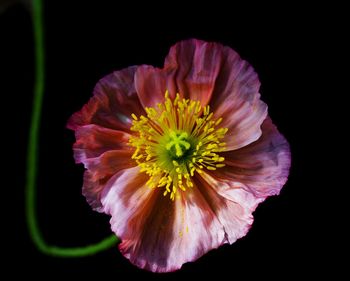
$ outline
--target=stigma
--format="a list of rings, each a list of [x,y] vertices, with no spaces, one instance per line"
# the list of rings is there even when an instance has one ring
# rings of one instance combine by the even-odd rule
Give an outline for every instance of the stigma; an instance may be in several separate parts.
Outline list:
[[[132,114],[133,123],[130,130],[136,133],[129,140],[129,145],[135,149],[132,158],[140,168],[140,172],[146,173],[149,177],[147,184],[150,188],[162,188],[164,196],[170,195],[170,199],[173,200],[177,197],[180,190],[185,191],[194,186],[192,180],[196,173],[201,174],[206,170],[213,171],[226,165],[223,163],[226,159],[219,154],[225,150],[226,143],[222,141],[229,129],[220,127],[219,128],[222,118],[213,121],[213,114],[210,110],[209,105],[202,107],[199,101],[181,98],[178,93],[173,101],[169,97],[168,90],[165,94],[165,99],[163,103],[159,103],[154,107],[145,107],[146,115],[137,116]]]

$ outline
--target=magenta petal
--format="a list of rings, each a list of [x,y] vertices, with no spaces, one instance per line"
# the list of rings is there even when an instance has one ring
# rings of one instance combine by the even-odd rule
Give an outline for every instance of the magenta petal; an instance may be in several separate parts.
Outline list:
[[[260,95],[257,94],[254,100],[246,102],[245,97],[233,98],[227,101],[219,107],[217,111],[215,111],[215,117],[223,116],[223,122],[219,125],[229,129],[224,139],[226,143],[226,150],[236,150],[258,140],[262,133],[261,129],[261,125],[267,117],[267,105],[259,99]]]
[[[173,46],[170,50],[168,55],[165,60],[164,68],[167,69],[176,70],[173,80],[177,87],[177,91],[182,95],[187,98],[201,101],[202,106],[207,105],[212,95],[218,73],[219,73],[222,61],[224,59],[222,51],[222,45],[214,43],[205,42],[200,40],[192,39],[190,40],[182,41]]]
[[[217,77],[213,94],[210,104],[216,118],[224,118],[220,126],[229,128],[225,140],[227,144],[227,150],[234,150],[249,144],[257,140],[261,134],[261,126],[267,115],[267,107],[265,103],[261,101],[259,92],[260,82],[257,75],[252,67],[246,61],[242,60],[236,52],[230,48],[224,47],[222,51],[224,59],[222,61],[220,72]]]
[[[103,153],[110,150],[127,150],[131,151],[129,146],[127,144],[130,135],[124,132],[101,127],[96,125],[91,124],[83,126],[77,128],[75,133],[76,141],[73,146],[74,153],[74,157],[77,163],[83,163],[86,159],[98,157]]]
[[[143,107],[151,107],[164,100],[164,94],[167,89],[171,98],[175,97],[176,93],[179,93],[181,97],[189,98],[193,100],[199,100],[203,106],[207,105],[211,97],[215,85],[215,81],[220,69],[221,62],[223,58],[221,52],[222,46],[215,43],[208,43],[203,41],[192,39],[193,40],[182,41],[171,48],[164,65],[163,69],[154,68],[150,66],[140,66],[136,73],[136,88]]]
[[[104,127],[129,132],[132,120],[131,119],[131,114],[140,115],[144,113],[134,86],[134,78],[137,67],[130,67],[120,71],[116,71],[100,80],[95,87],[94,91],[94,95],[84,107],[78,112],[72,115],[72,116],[68,122],[67,127],[75,131],[78,127],[90,124],[95,124]]]
[[[104,153],[99,157],[93,158],[88,159],[84,161],[85,168],[89,170],[91,173],[92,180],[95,180],[114,174],[120,170],[131,167],[135,166],[135,162],[131,160],[132,153],[131,151],[121,150],[111,150]]]
[[[154,106],[158,103],[164,102],[165,91],[168,89],[167,84],[168,74],[164,71],[160,69],[151,66],[143,65],[138,67],[135,77],[135,86],[140,100],[143,107],[150,107]]]
[[[128,151],[118,150],[113,150],[104,153],[99,157],[87,159],[84,163],[87,169],[84,174],[84,180],[82,192],[85,197],[87,201],[92,207],[94,209],[101,212],[101,194],[111,177],[120,171],[127,168],[133,167],[135,164],[131,160],[132,153]]]
[[[101,207],[100,196],[103,189],[110,177],[120,170],[134,166],[135,162],[131,158],[133,152],[127,144],[129,138],[128,134],[123,132],[101,127],[96,125],[87,125],[76,128],[76,142],[73,146],[75,159],[77,163],[83,163],[87,170],[84,175],[83,193],[90,205],[96,210],[101,211]]]
[[[222,192],[226,189],[225,185],[213,179],[210,175],[203,173],[202,175],[197,177],[196,183],[197,187],[206,199],[211,209],[215,214],[217,218],[220,222],[225,232],[225,242],[232,244],[238,239],[246,235],[253,222],[253,218],[252,214],[255,209],[262,199],[257,198],[252,194],[240,188],[240,184],[238,182],[235,189],[230,188],[230,192]]]
[[[290,148],[288,143],[284,137],[280,134],[269,118],[267,118],[262,125],[262,135],[260,139],[253,143],[245,147],[238,150],[222,153],[225,158],[226,167],[217,170],[214,177],[220,181],[232,183],[237,182],[242,183],[242,188],[253,193],[256,197],[265,197],[278,194],[285,183],[288,177],[291,161]]]
[[[139,267],[156,272],[165,272],[177,270],[186,262],[193,261],[212,249],[221,246],[225,241],[225,233],[223,228],[216,216],[209,206],[205,198],[197,188],[182,194],[183,198],[178,199],[173,202],[163,195],[160,189],[151,189],[145,186],[146,177],[139,173],[139,168],[132,168],[119,173],[114,182],[111,179],[109,187],[104,190],[102,201],[105,212],[112,215],[111,223],[112,229],[122,241],[119,247],[120,251],[133,263]]]

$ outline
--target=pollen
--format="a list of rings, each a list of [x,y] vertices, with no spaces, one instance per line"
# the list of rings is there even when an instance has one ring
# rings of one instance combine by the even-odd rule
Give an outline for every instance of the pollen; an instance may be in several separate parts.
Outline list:
[[[209,105],[202,107],[199,101],[181,98],[178,93],[173,101],[169,97],[168,90],[165,94],[165,99],[163,103],[158,103],[156,107],[151,107],[145,108],[146,116],[138,116],[131,114],[132,120],[131,131],[135,133],[129,138],[129,145],[135,149],[132,158],[137,163],[140,168],[140,172],[146,173],[149,177],[146,185],[150,188],[162,188],[164,197],[168,195],[172,201],[177,198],[180,191],[186,191],[194,186],[192,179],[196,173],[199,175],[206,171],[213,171],[226,165],[223,163],[226,159],[219,154],[225,150],[226,144],[222,141],[228,130],[227,128],[218,127],[222,120],[222,118],[213,121],[213,114],[210,110]]]

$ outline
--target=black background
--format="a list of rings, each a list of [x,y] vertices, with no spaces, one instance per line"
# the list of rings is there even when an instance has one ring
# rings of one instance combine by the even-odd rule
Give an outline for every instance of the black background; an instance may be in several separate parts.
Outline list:
[[[3,121],[7,123],[6,136],[11,136],[9,144],[4,151],[10,171],[5,178],[10,179],[11,184],[4,184],[5,195],[3,200],[6,211],[3,216],[10,249],[6,254],[7,268],[12,275],[20,274],[22,268],[28,276],[59,277],[74,277],[123,278],[164,279],[200,278],[211,276],[233,280],[252,279],[253,277],[279,279],[324,273],[328,269],[313,261],[323,261],[324,249],[319,243],[321,234],[315,234],[315,227],[322,210],[313,206],[319,186],[314,180],[319,171],[312,161],[317,149],[312,141],[316,128],[315,116],[310,109],[319,93],[315,90],[311,75],[318,68],[316,40],[324,30],[313,18],[314,12],[291,7],[282,7],[276,12],[253,14],[249,8],[208,7],[205,11],[184,6],[174,7],[176,3],[155,5],[147,10],[134,4],[129,7],[98,2],[73,4],[68,2],[47,1],[44,10],[46,58],[46,81],[40,136],[39,172],[37,185],[38,193],[38,216],[40,227],[47,243],[60,246],[78,246],[96,242],[110,234],[109,217],[92,211],[81,194],[83,166],[74,164],[71,147],[74,141],[73,132],[65,128],[68,117],[83,106],[90,97],[95,83],[108,73],[131,65],[148,64],[161,67],[171,45],[180,40],[194,37],[203,40],[220,42],[233,48],[246,60],[252,64],[260,77],[262,98],[269,106],[269,113],[275,123],[291,144],[292,164],[289,180],[278,197],[268,198],[254,213],[255,220],[252,228],[246,236],[230,246],[226,245],[205,255],[196,262],[184,265],[180,271],[161,275],[143,271],[133,266],[114,248],[92,257],[73,259],[54,258],[39,253],[31,242],[26,228],[24,211],[25,157],[33,94],[34,68],[32,28],[30,11],[21,5],[13,5],[0,15],[2,65],[5,70],[3,88],[9,101],[2,104]]]

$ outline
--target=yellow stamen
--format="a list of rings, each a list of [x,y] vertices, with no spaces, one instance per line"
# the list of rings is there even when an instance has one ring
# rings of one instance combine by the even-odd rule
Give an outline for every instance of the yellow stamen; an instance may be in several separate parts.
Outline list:
[[[149,177],[147,184],[150,188],[164,188],[163,196],[170,194],[170,199],[173,200],[178,197],[177,193],[178,189],[184,191],[194,186],[191,178],[197,173],[202,174],[205,170],[212,171],[225,166],[223,157],[217,154],[225,150],[225,143],[222,141],[228,129],[226,128],[216,128],[222,121],[222,117],[216,120],[212,120],[214,114],[210,110],[209,105],[202,107],[199,101],[181,98],[178,93],[173,101],[170,99],[168,90],[165,94],[165,102],[159,103],[154,107],[145,108],[147,116],[137,116],[133,113],[131,116],[133,120],[131,130],[135,134],[129,139],[129,143],[135,150],[131,158],[134,159],[140,168],[140,172],[146,173]]]

